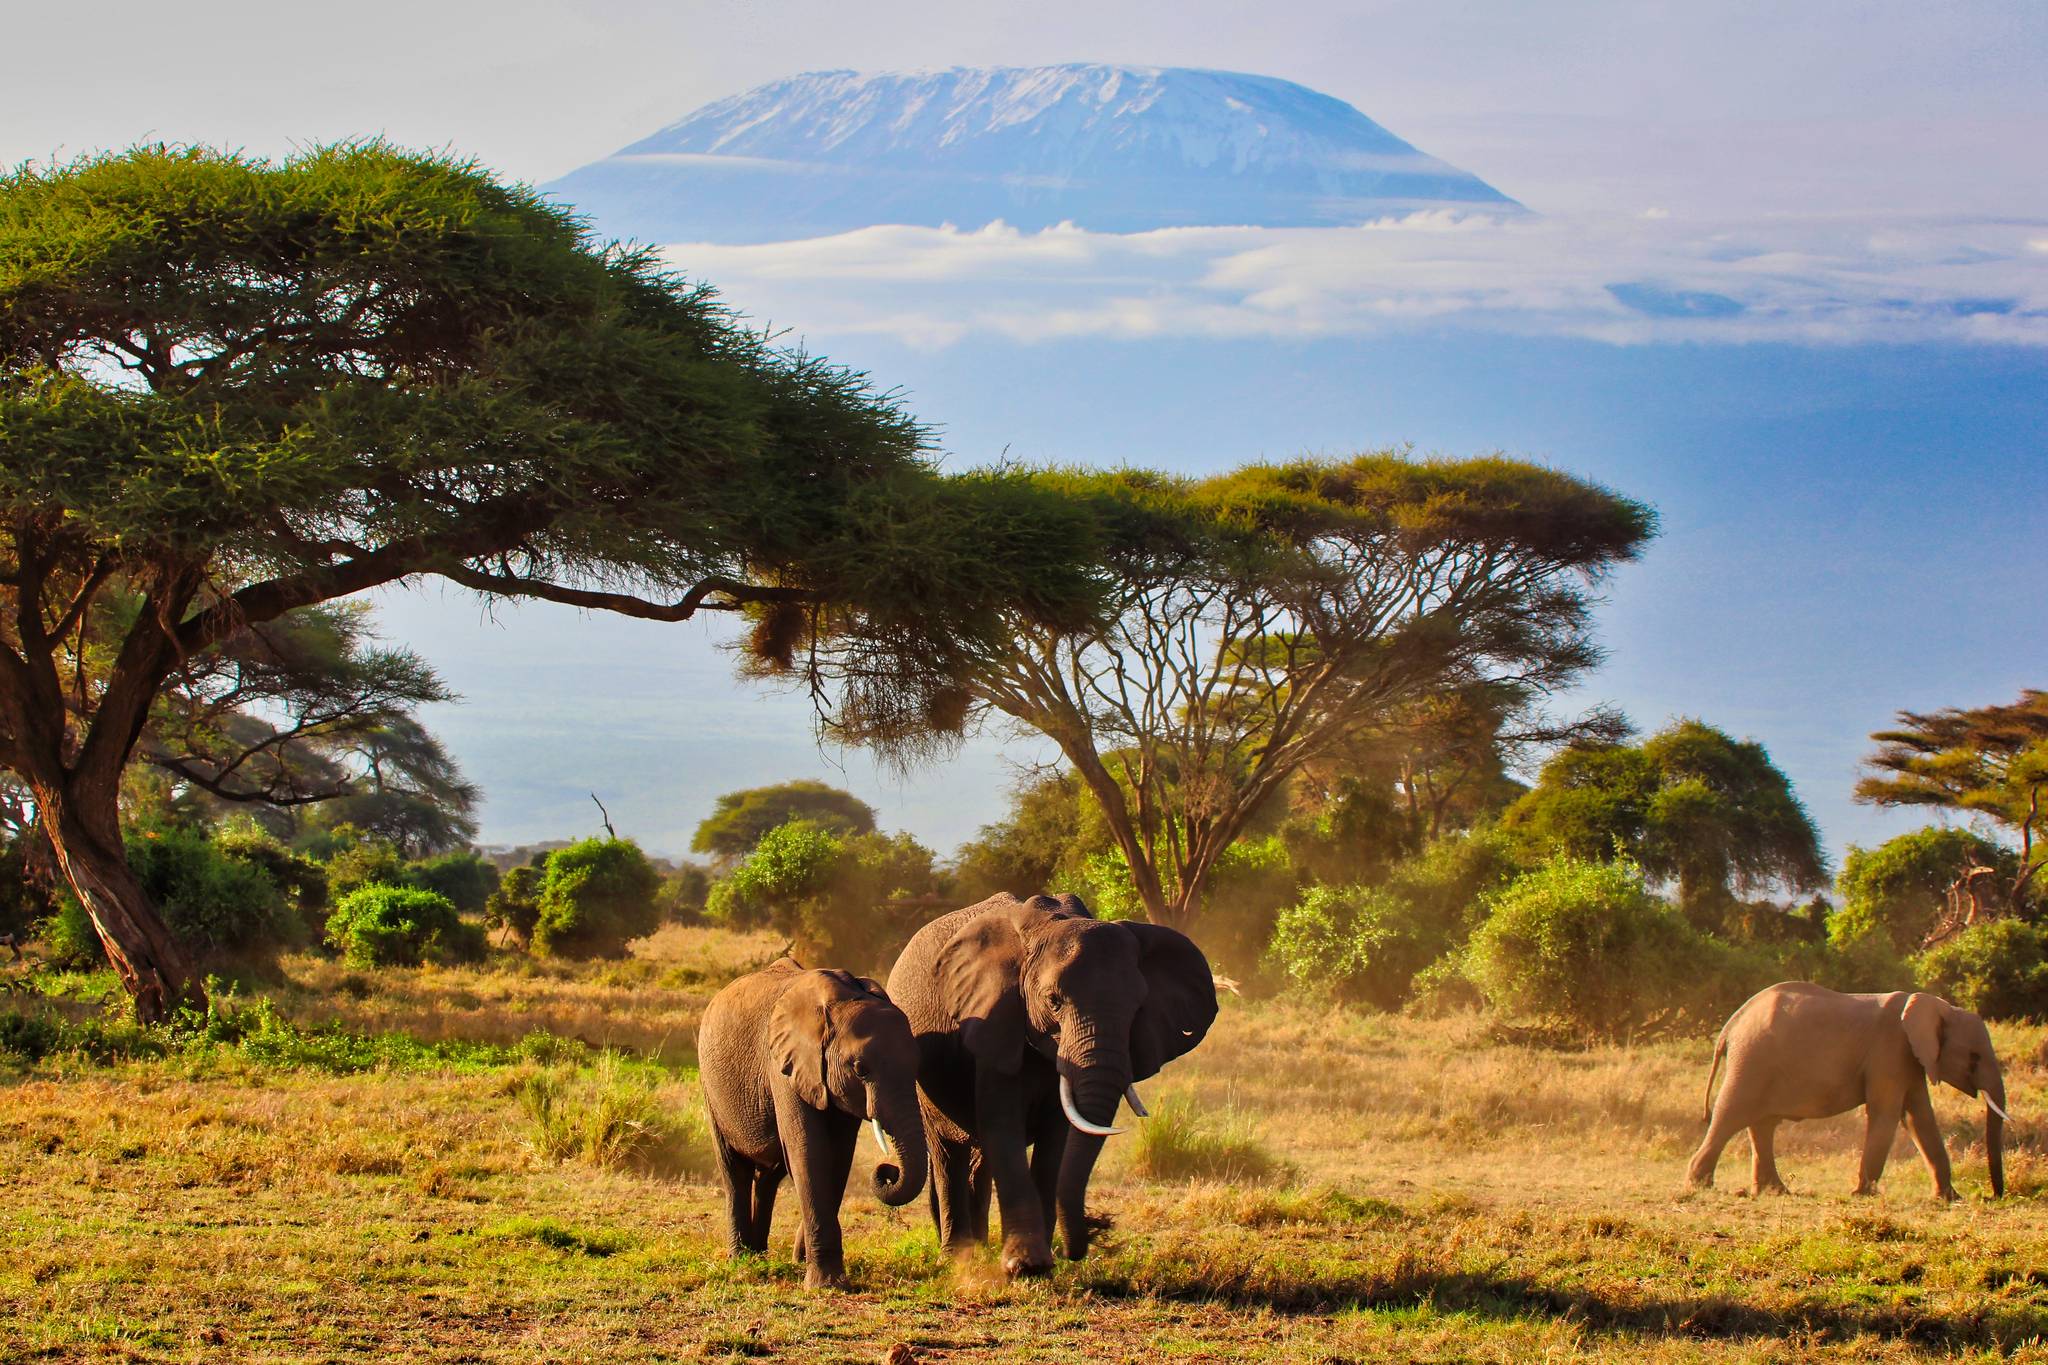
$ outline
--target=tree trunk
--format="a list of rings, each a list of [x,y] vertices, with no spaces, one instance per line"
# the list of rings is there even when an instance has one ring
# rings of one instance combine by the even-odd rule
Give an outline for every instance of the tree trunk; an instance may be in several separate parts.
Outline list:
[[[113,967],[134,1002],[139,1020],[160,1023],[182,1004],[203,1008],[206,998],[187,954],[172,936],[129,867],[120,833],[117,791],[90,789],[86,783],[74,781],[67,792],[36,787],[40,820],[62,874],[90,918]]]

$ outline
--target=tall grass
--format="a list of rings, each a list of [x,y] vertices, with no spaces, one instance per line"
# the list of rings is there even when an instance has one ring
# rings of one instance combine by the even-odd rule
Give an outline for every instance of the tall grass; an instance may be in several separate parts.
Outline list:
[[[1199,1109],[1188,1095],[1169,1095],[1156,1101],[1150,1118],[1141,1122],[1131,1169],[1140,1176],[1161,1181],[1198,1180],[1257,1182],[1275,1179],[1284,1174],[1284,1165],[1266,1148],[1252,1117],[1232,1107],[1211,1115]]]
[[[644,1068],[630,1067],[618,1054],[606,1051],[587,1069],[551,1065],[526,1074],[516,1082],[515,1094],[527,1120],[529,1141],[538,1154],[551,1161],[578,1160],[604,1170],[633,1170],[678,1177],[705,1176],[714,1171],[709,1134],[704,1119],[691,1104],[668,1102]]]

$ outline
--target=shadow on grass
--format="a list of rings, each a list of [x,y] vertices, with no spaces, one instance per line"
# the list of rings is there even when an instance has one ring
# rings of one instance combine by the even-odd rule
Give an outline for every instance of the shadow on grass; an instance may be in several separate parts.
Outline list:
[[[1932,1348],[1990,1348],[2004,1351],[2048,1334],[2048,1303],[1976,1301],[1971,1307],[1951,1311],[1907,1304],[1796,1303],[1777,1306],[1711,1293],[1659,1293],[1649,1289],[1623,1295],[1547,1284],[1524,1274],[1446,1267],[1411,1252],[1378,1269],[1260,1258],[1235,1267],[1166,1256],[1113,1255],[1074,1267],[1077,1285],[1099,1296],[1205,1302],[1291,1313],[1428,1308],[1436,1312],[1502,1320],[1569,1319],[1595,1332],[1625,1336],[1703,1339],[1776,1338],[1795,1333],[1839,1339],[1864,1335]]]

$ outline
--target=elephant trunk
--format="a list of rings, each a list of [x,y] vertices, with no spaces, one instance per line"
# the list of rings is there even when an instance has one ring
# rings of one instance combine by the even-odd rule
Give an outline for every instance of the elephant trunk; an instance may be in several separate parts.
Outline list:
[[[928,1168],[928,1157],[925,1133],[914,1089],[903,1086],[903,1093],[892,1092],[885,1097],[879,1089],[870,1087],[868,1109],[893,1150],[893,1159],[878,1163],[873,1173],[873,1191],[884,1205],[899,1207],[917,1198],[925,1186]]]
[[[1985,1134],[1991,1189],[1994,1197],[2003,1197],[2005,1189],[2004,1167],[2005,1089],[2001,1077],[1995,1077],[1983,1088],[1986,1099]]]
[[[1086,1255],[1089,1238],[1085,1209],[1086,1189],[1106,1139],[1105,1135],[1076,1129],[1068,1133],[1056,1181],[1056,1208],[1063,1249],[1069,1259],[1079,1259]],[[1128,1063],[1119,1062],[1071,1069],[1062,1063],[1062,1079],[1067,1082],[1074,1107],[1089,1124],[1108,1129],[1116,1118],[1118,1104],[1132,1076]]]

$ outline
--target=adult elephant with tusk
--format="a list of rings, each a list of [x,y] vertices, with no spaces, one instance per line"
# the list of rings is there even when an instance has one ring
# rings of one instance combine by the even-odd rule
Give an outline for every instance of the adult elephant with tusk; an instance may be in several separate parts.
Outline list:
[[[1066,1256],[1077,1259],[1086,1253],[1085,1190],[1105,1139],[1124,1130],[1114,1126],[1120,1098],[1145,1115],[1134,1085],[1201,1042],[1218,1010],[1210,965],[1192,941],[1176,930],[1146,923],[1098,921],[1076,896],[1018,898],[1005,894],[945,915],[914,934],[890,972],[888,992],[909,1019],[919,1047],[919,1089],[931,1158],[931,1204],[941,1240],[950,1249],[982,1244],[987,1238],[991,1185],[1003,1219],[1003,1268],[1012,1275],[1043,1273],[1051,1267],[1050,1230],[1056,1216]]]

